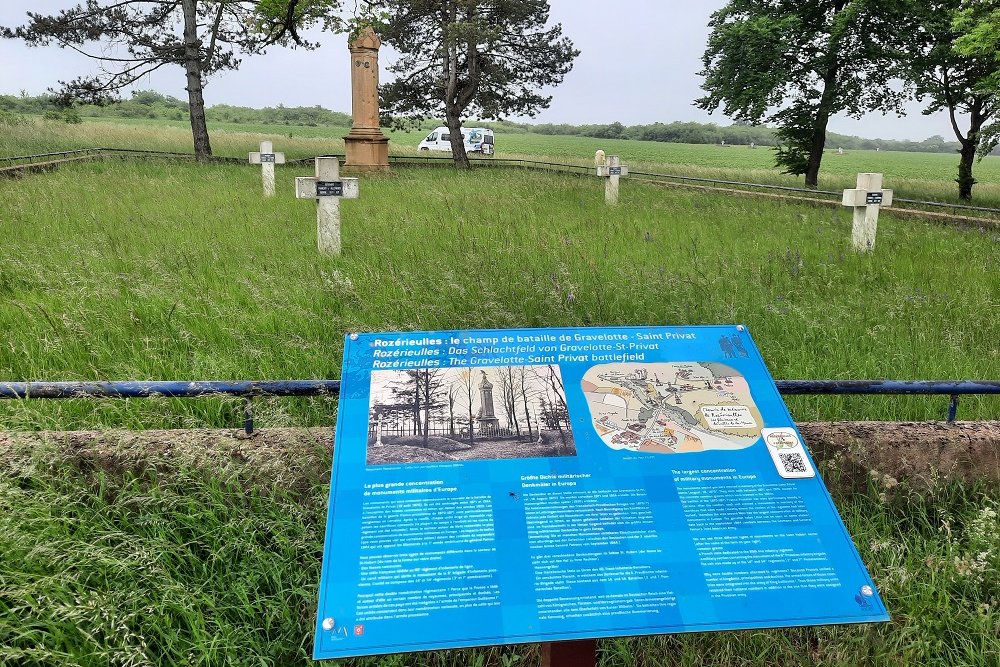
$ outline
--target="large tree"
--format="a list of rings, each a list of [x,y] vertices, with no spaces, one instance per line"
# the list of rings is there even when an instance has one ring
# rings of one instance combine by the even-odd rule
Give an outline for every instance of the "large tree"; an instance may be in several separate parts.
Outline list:
[[[829,118],[841,112],[857,117],[869,111],[898,112],[904,95],[891,85],[897,49],[895,42],[900,19],[897,0],[732,0],[713,14],[709,25],[712,31],[703,58],[706,95],[695,103],[710,112],[720,108],[735,121],[754,123],[769,122],[778,125],[779,146],[775,162],[789,174],[804,175],[806,187],[817,187]]]
[[[0,29],[0,36],[21,39],[31,46],[55,45],[73,50],[99,62],[101,70],[96,74],[60,83],[58,98],[64,105],[79,101],[100,104],[116,98],[118,92],[164,66],[181,66],[185,72],[195,156],[200,160],[206,160],[212,153],[206,122],[203,89],[209,76],[219,71],[237,68],[240,64],[239,53],[261,52],[268,44],[298,41],[298,29],[320,20],[329,21],[337,0],[88,0],[52,15],[27,12],[29,22],[21,27]]]
[[[470,166],[460,130],[463,118],[498,119],[508,115],[532,115],[549,106],[552,97],[543,94],[543,88],[558,85],[570,70],[574,59],[579,53],[562,33],[561,25],[548,26],[549,4],[544,0],[389,0],[378,4],[387,17],[380,27],[381,38],[400,53],[400,59],[387,69],[396,75],[396,79],[380,88],[385,115],[414,119],[443,115],[447,125],[456,166],[463,169]]]
[[[900,60],[904,65],[903,76],[914,85],[917,96],[928,101],[925,113],[930,114],[944,109],[948,113],[952,130],[961,145],[957,182],[960,199],[971,200],[973,187],[976,182],[973,172],[977,154],[986,155],[998,144],[997,114],[1000,109],[1000,60],[995,50],[1000,42],[1000,37],[992,31],[999,27],[991,22],[1000,20],[1000,2],[971,2],[960,0],[910,0],[908,15],[911,22],[903,32],[908,37],[905,57]]]

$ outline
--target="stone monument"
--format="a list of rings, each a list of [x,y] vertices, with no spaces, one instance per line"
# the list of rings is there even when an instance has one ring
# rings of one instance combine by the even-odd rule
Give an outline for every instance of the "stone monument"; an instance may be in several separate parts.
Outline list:
[[[349,45],[351,55],[353,124],[350,133],[344,138],[346,151],[345,168],[361,171],[379,171],[388,170],[388,138],[383,135],[379,123],[378,72],[378,52],[381,42],[371,27],[365,27]]]
[[[482,373],[482,380],[479,387],[481,395],[481,408],[480,413],[477,419],[480,428],[480,432],[487,432],[499,428],[499,419],[495,416],[492,393],[493,385],[489,381],[486,375],[485,370]]]

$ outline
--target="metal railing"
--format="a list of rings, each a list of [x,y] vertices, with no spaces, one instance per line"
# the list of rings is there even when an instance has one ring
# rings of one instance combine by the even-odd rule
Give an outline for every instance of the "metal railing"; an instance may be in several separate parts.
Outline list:
[[[254,397],[338,396],[342,383],[335,379],[315,380],[196,381],[148,381],[0,382],[0,399],[153,398],[189,398],[213,396],[235,396],[244,398],[244,429],[248,435],[254,431],[253,402]],[[775,384],[782,395],[944,395],[949,397],[947,422],[956,421],[960,395],[1000,395],[1000,381],[916,381],[894,380],[777,380]]]

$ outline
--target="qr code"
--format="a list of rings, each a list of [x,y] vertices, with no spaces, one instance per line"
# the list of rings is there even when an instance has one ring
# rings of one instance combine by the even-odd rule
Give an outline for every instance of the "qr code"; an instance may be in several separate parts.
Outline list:
[[[807,472],[807,468],[806,463],[801,453],[794,452],[792,453],[780,453],[779,456],[784,469],[786,473],[803,473]]]

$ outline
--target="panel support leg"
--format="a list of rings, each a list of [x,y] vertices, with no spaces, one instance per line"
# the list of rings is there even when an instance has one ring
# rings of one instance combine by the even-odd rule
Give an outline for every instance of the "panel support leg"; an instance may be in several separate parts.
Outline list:
[[[596,667],[596,640],[591,639],[557,642],[547,642],[541,644],[541,667]]]

